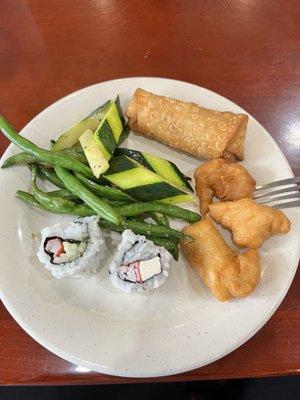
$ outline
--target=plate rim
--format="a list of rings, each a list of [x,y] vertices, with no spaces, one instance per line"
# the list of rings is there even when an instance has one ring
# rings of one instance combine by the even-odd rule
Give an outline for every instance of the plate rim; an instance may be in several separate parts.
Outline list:
[[[132,378],[148,378],[161,377],[179,374],[201,368],[218,360],[228,355],[243,345],[259,331],[269,320],[274,314],[284,299],[293,281],[298,268],[298,264],[285,287],[281,290],[281,294],[277,300],[269,309],[261,323],[257,325],[246,336],[239,340],[237,344],[228,347],[227,351],[223,352],[221,357],[217,355],[210,357],[208,361],[204,363],[194,363],[189,367],[176,368],[170,372],[167,371],[159,373],[140,373],[135,374],[114,368],[107,367],[84,360],[73,355],[53,345],[38,334],[31,330],[30,326],[23,320],[22,316],[15,312],[14,307],[10,304],[9,300],[3,293],[0,281],[0,298],[7,310],[13,318],[27,334],[47,350],[59,357],[78,366],[81,366],[89,370],[85,372],[97,372],[113,376]],[[34,120],[50,110],[58,104],[62,103],[86,90],[100,85],[109,83],[140,79],[146,79],[165,80],[192,86],[218,96],[227,102],[238,108],[249,116],[268,136],[272,140],[273,144],[284,160],[290,175],[293,178],[294,174],[283,152],[277,143],[267,130],[261,125],[259,121],[243,108],[236,103],[224,96],[214,91],[190,82],[170,78],[151,76],[137,76],[133,77],[128,77],[113,79],[92,84],[70,93],[52,103],[33,117],[20,131],[19,133],[23,135],[23,131],[29,129]],[[2,155],[0,165],[7,157],[7,153],[17,147],[11,143]]]

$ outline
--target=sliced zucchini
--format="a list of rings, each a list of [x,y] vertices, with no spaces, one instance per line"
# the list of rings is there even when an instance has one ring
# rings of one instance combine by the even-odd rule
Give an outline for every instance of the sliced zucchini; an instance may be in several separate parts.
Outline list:
[[[118,148],[115,152],[116,155],[125,155],[135,160],[141,164],[148,169],[156,173],[162,177],[166,179],[175,186],[184,190],[194,191],[193,190],[189,182],[189,178],[184,175],[178,168],[175,164],[167,160],[148,153],[130,149],[122,148]]]
[[[127,123],[124,127],[122,132],[119,138],[118,145],[119,146],[125,141],[128,136],[130,132],[130,129]]]
[[[52,145],[52,150],[56,151],[66,149],[64,148],[69,148],[75,145],[78,141],[80,136],[88,129],[95,131],[103,117],[107,109],[111,102],[110,100],[95,110],[89,115],[85,118],[68,129],[60,135],[56,142]]]
[[[94,134],[93,134],[92,130],[88,129],[80,136],[79,141],[81,145],[87,160],[92,171],[94,176],[98,179],[102,173],[104,173],[109,167],[108,161],[106,159],[103,155],[102,152],[94,138]]]
[[[135,160],[134,160],[127,156],[121,155],[110,160],[110,167],[103,177],[115,185],[121,188],[128,194],[143,201],[163,200],[168,203],[192,201],[193,196],[184,192],[181,188],[177,187],[164,178],[146,168]]]
[[[125,125],[125,121],[120,107],[119,100],[119,96],[115,101],[110,103],[106,109],[102,119],[94,134],[95,139],[105,158],[108,160],[110,159],[118,145],[122,133]]]

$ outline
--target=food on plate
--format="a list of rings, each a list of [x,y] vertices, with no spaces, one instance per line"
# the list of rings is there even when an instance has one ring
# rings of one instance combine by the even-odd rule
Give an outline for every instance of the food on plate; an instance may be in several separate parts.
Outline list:
[[[48,168],[41,164],[38,164],[38,177],[44,181],[47,181],[51,183],[55,186],[59,188],[64,189],[65,187],[61,180],[59,179],[52,168]]]
[[[119,97],[114,101],[110,100],[103,105],[82,121],[81,121],[63,133],[53,145],[52,150],[57,151],[62,150],[75,145],[79,141],[92,171],[95,177],[99,178],[101,174],[107,170],[109,166],[108,162],[115,150],[120,143],[120,139],[125,127],[125,122],[120,105]]]
[[[291,225],[289,220],[282,211],[274,209],[265,205],[257,204],[254,200],[246,198],[230,202],[224,202],[214,203],[209,206],[209,214],[213,220],[220,224],[231,231],[233,240],[235,244],[241,247],[247,247],[253,249],[259,248],[263,243],[266,240],[273,235],[288,233]]]
[[[116,201],[133,202],[135,201],[135,199],[122,191],[114,187],[111,187],[107,185],[104,185],[98,181],[96,182],[87,178],[83,175],[79,173],[75,172],[74,173],[74,174],[88,189],[99,197],[107,199]]]
[[[204,108],[192,103],[153,94],[142,89],[137,89],[134,94],[124,114],[129,118],[129,126],[135,131],[155,139],[160,142],[204,159],[228,158],[232,160],[242,160],[244,157],[244,143],[248,119],[248,116],[244,114],[237,114],[230,112],[221,112]]]
[[[105,158],[109,160],[120,143],[120,138],[123,130],[125,126],[125,121],[120,105],[119,101],[119,97],[114,101],[110,101],[105,109],[103,118],[102,119],[94,134],[94,137],[100,148]]]
[[[253,193],[255,189],[256,182],[249,173],[242,165],[221,158],[204,163],[198,167],[194,174],[196,187],[195,186],[196,193],[199,198],[200,204],[200,211],[203,216],[208,212],[208,207],[212,202],[214,196],[223,201],[235,200],[248,197],[249,198],[253,197]]]
[[[56,165],[64,167],[73,171],[76,171],[81,173],[89,178],[94,178],[91,169],[86,165],[79,161],[74,157],[67,154],[63,154],[49,150],[42,149],[24,137],[18,134],[10,124],[0,115],[0,128],[3,134],[13,143],[18,147],[27,153],[35,157],[37,162],[47,163],[52,165]]]
[[[122,222],[123,218],[107,203],[98,197],[81,183],[69,170],[58,165],[54,165],[54,170],[57,175],[62,182],[69,191],[75,195],[84,202],[88,206],[93,210],[95,214],[113,223],[117,224]]]
[[[52,146],[52,150],[59,151],[67,148],[71,148],[72,146],[76,145],[79,140],[80,136],[88,129],[95,131],[99,124],[102,119],[106,109],[110,102],[110,100],[93,111],[86,117],[69,128],[61,134]]]
[[[155,244],[163,247],[168,250],[175,260],[178,261],[179,253],[178,242],[179,238],[185,238],[184,234],[174,229],[164,226],[151,224],[132,219],[125,220],[122,225],[117,225],[104,220],[99,219],[99,223],[100,227],[121,233],[126,229],[130,229],[135,233],[144,235]],[[71,212],[64,209],[55,207],[50,205],[44,205],[37,201],[33,195],[21,190],[17,190],[16,197],[25,203],[39,209],[53,213],[69,214],[78,216],[93,215],[86,212],[87,206],[83,205],[79,205],[75,208],[73,208]]]
[[[193,190],[189,182],[190,178],[184,175],[175,164],[170,161],[149,153],[145,152],[141,152],[136,150],[124,148],[119,148],[115,150],[115,155],[125,155],[138,162],[146,168],[154,172],[162,177],[166,179],[172,184],[184,190],[194,191]]]
[[[200,215],[192,211],[170,204],[166,204],[161,202],[157,202],[153,201],[154,202],[148,202],[128,204],[119,209],[118,211],[121,216],[128,217],[134,217],[141,214],[146,213],[153,212],[157,212],[170,217],[186,220],[188,222],[195,222],[201,219]]]
[[[260,280],[260,264],[259,255],[256,250],[249,250],[242,254],[235,253],[226,243],[209,218],[205,217],[200,221],[188,226],[183,229],[184,233],[194,238],[194,241],[181,241],[180,243],[184,254],[189,263],[194,267],[205,284],[218,299],[223,302],[234,297],[245,297],[253,292]]]
[[[4,118],[0,116],[0,130],[19,147],[25,151],[9,158],[4,164],[6,168],[13,165],[24,164],[30,168],[33,174],[31,188],[32,194],[21,190],[17,190],[16,197],[25,203],[39,209],[57,214],[67,214],[82,217],[96,215],[100,217],[99,222],[100,226],[121,233],[126,229],[130,229],[137,234],[144,234],[156,243],[163,246],[169,250],[175,259],[178,259],[178,239],[184,237],[182,233],[169,227],[169,222],[167,216],[193,222],[197,221],[201,217],[196,213],[167,203],[192,200],[193,196],[167,182],[167,181],[134,160],[132,166],[140,168],[139,172],[144,172],[137,178],[144,180],[146,175],[145,188],[145,201],[139,202],[137,198],[116,187],[102,176],[98,180],[94,177],[81,148],[77,146],[56,151],[39,148],[35,144],[19,135]],[[36,181],[37,177],[49,182],[58,187],[60,190],[44,191],[39,188]],[[155,191],[149,191],[149,176],[157,180],[162,184],[155,185]],[[153,163],[160,161],[160,166],[166,166],[163,159],[153,156]],[[173,197],[166,198],[166,190],[172,191]],[[154,197],[158,198],[161,202],[148,202]],[[114,165],[117,157],[113,157],[109,162]],[[169,167],[177,171],[177,167],[170,163]],[[124,164],[120,163],[118,167],[123,168]],[[137,186],[136,180],[130,183]],[[153,222],[147,221],[150,216]]]
[[[70,223],[62,224],[57,224],[53,226],[42,229],[41,234],[41,243],[37,255],[40,261],[51,273],[55,278],[64,278],[70,276],[77,278],[96,272],[105,255],[106,247],[101,230],[98,224],[98,218],[94,216],[76,220]]]
[[[80,136],[79,141],[81,145],[87,160],[93,173],[96,178],[100,178],[100,175],[106,171],[109,167],[109,164],[107,160],[104,156],[103,153],[95,139],[92,130],[88,129]]]
[[[77,144],[81,135],[88,129],[93,131],[100,147],[104,155],[108,160],[113,152],[113,148],[116,148],[124,138],[123,134],[125,129],[125,122],[120,105],[119,97],[118,95],[115,101],[110,100],[105,103],[92,112],[91,114],[62,133],[54,144],[52,150],[57,151],[72,147]]]
[[[40,189],[37,184],[36,179],[37,181],[37,173],[38,169],[35,164],[30,167],[31,171],[31,190],[33,195],[36,200],[46,207],[49,205],[55,207],[59,208],[60,207],[66,209],[76,206],[75,202],[78,198],[66,189],[60,189],[56,191],[47,192],[47,193]]]
[[[252,196],[256,182],[245,169],[233,161],[243,158],[246,129],[248,119],[247,115],[209,110],[190,103],[161,96],[137,89],[126,111],[129,121],[127,125],[123,116],[119,99],[110,100],[61,134],[49,150],[41,148],[17,133],[5,119],[0,116],[0,130],[23,151],[8,158],[3,164],[3,169],[15,165],[27,165],[32,175],[30,193],[18,189],[16,197],[26,204],[51,213],[72,215],[80,218],[70,224],[45,228],[42,232],[43,241],[38,254],[39,258],[55,277],[73,276],[78,277],[97,270],[105,249],[100,228],[123,234],[122,241],[110,266],[111,279],[116,286],[126,291],[142,291],[157,287],[164,282],[168,275],[169,263],[171,256],[177,261],[179,256],[179,240],[185,255],[217,298],[223,301],[233,297],[244,297],[253,291],[259,280],[260,270],[258,253],[252,249],[240,255],[235,253],[224,241],[210,220],[206,218],[202,221],[198,213],[176,206],[175,203],[194,201],[194,194],[188,179],[175,164],[154,154],[119,147],[129,132],[129,127],[143,134],[181,150],[213,161],[201,165],[195,173],[196,191],[199,198],[201,212],[206,215],[214,196],[220,199],[227,208],[228,201]],[[275,232],[289,229],[287,218],[280,224],[266,217],[261,224],[262,212],[254,212],[257,222],[254,230],[247,219],[240,220],[246,211],[239,211],[238,233],[233,231],[233,238],[238,244],[243,243],[240,237],[246,232],[251,246],[257,247],[257,241],[262,241]],[[181,219],[194,224],[187,227],[181,232],[170,227],[168,218]],[[210,208],[212,216],[231,229],[230,211],[223,215]],[[41,190],[38,179],[49,182],[59,189],[49,191]],[[98,241],[97,251],[93,246]]]
[[[160,246],[166,249],[172,256],[175,261],[178,261],[179,257],[179,245],[178,247],[179,240],[177,239],[167,239],[159,237],[149,236],[146,235],[145,237],[153,242],[155,245]]]
[[[1,166],[2,169],[10,167],[16,165],[26,165],[34,163],[38,162],[37,161],[37,159],[33,156],[25,152],[21,152],[13,155],[6,159]],[[84,154],[83,153],[82,149],[78,147],[74,147],[72,148],[66,149],[59,151],[59,154],[62,155],[70,156],[74,158],[82,163],[87,165],[88,163]],[[48,168],[52,165],[45,163],[43,163],[45,168]]]
[[[110,167],[103,176],[106,179],[123,190],[123,191],[131,196],[143,201],[161,200],[170,203],[176,203],[189,201],[193,199],[192,195],[187,193],[180,188],[173,185],[166,179],[144,167],[143,165],[125,155],[121,155],[110,160]]]
[[[109,266],[109,272],[111,280],[114,286],[126,292],[141,292],[152,289],[156,289],[164,283],[169,275],[171,255],[167,250],[162,247],[155,245],[152,241],[145,238],[145,236],[136,235],[130,230],[125,230],[122,235],[122,240],[116,252],[112,261]]]

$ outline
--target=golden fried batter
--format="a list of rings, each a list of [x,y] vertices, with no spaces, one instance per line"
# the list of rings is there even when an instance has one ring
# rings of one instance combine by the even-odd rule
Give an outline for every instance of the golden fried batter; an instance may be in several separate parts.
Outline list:
[[[194,174],[196,185],[196,193],[200,201],[200,211],[203,216],[208,212],[208,206],[212,203],[214,195],[215,196],[222,201],[236,200],[247,197],[252,198],[256,182],[248,172],[242,165],[220,158],[218,159],[204,163],[198,167]]]
[[[126,117],[129,119],[128,124],[131,129],[143,135],[153,138],[158,141],[172,147],[207,160],[223,157],[235,160],[244,160],[244,145],[248,119],[247,114],[237,114],[228,111],[221,112],[204,108],[194,103],[191,103],[180,100],[154,94],[138,88],[135,92],[125,112]]]
[[[259,255],[256,250],[249,250],[242,254],[238,254],[231,249],[226,243],[210,219],[206,217],[200,221],[184,228],[183,231],[194,238],[194,242],[189,242],[185,240],[181,240],[180,244],[184,254],[190,264],[195,268],[205,284],[220,301],[225,301],[235,297],[243,297],[249,295],[256,287],[260,279],[260,264]]]
[[[259,247],[271,236],[277,234],[286,234],[290,229],[290,222],[283,212],[264,205],[257,204],[253,199],[243,199],[230,202],[214,203],[209,206],[210,217],[215,221],[231,231],[234,243],[241,247],[246,247],[254,249]]]

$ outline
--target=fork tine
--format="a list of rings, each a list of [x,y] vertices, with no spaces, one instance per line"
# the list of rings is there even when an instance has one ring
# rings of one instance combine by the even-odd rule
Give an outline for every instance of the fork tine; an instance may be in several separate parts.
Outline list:
[[[290,178],[277,181],[262,185],[259,185],[255,187],[255,191],[260,190],[261,190],[278,186],[291,184],[298,183],[300,182],[300,177],[292,177],[294,178]]]
[[[278,194],[285,193],[289,192],[298,191],[300,190],[300,182],[299,184],[297,183],[296,185],[290,186],[286,188],[281,189],[272,191],[273,190],[265,192],[267,193],[260,194],[252,198],[257,199],[264,197],[271,196]]]
[[[272,208],[279,209],[286,208],[299,207],[300,205],[300,200],[294,200],[296,201],[292,201],[278,204],[273,205]]]
[[[297,198],[300,198],[300,193],[293,193],[295,194],[291,194],[282,196],[274,197],[274,198],[263,201],[258,201],[259,204],[263,204],[277,202],[275,201],[281,200]]]

